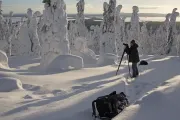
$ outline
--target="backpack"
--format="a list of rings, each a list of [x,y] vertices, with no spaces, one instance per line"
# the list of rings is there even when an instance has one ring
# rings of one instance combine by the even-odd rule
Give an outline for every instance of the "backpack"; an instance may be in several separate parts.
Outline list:
[[[140,61],[139,65],[148,65],[148,62],[144,60]]]
[[[115,91],[110,94],[105,96],[98,97],[95,101],[92,102],[93,116],[93,117],[102,119],[111,119],[115,117],[117,115],[124,110],[124,108],[128,106],[129,103],[127,97],[126,99],[126,95],[122,92],[120,94],[116,94],[116,91]],[[97,113],[98,111],[98,115]]]

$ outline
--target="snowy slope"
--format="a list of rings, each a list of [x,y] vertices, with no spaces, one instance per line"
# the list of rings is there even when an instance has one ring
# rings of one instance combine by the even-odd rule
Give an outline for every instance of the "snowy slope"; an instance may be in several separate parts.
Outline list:
[[[180,101],[180,76],[177,76],[165,82],[160,86],[156,89],[148,93],[139,100],[129,107],[121,114],[114,119],[112,120],[179,120],[180,116],[179,112],[180,110],[179,99]]]
[[[8,93],[0,93],[0,120],[70,120],[92,120],[91,102],[98,97],[108,94],[115,90],[119,92],[125,91],[130,100],[133,104],[129,107],[120,115],[115,120],[144,120],[143,117],[148,116],[147,118],[152,118],[153,115],[154,119],[158,118],[162,119],[162,115],[159,111],[153,112],[154,110],[162,110],[162,106],[170,109],[163,109],[165,112],[169,112],[173,115],[178,117],[177,111],[179,111],[178,101],[179,99],[179,84],[178,80],[180,72],[179,69],[180,67],[179,58],[170,56],[167,57],[149,56],[140,57],[149,61],[149,66],[140,67],[140,71],[141,75],[135,80],[130,82],[127,84],[124,76],[128,73],[127,63],[124,62],[119,72],[119,76],[115,76],[117,67],[113,65],[103,67],[89,68],[85,68],[80,70],[64,71],[55,71],[47,73],[39,72],[40,59],[30,57],[13,57],[9,59],[9,66],[12,68],[7,70],[4,69],[0,70],[0,77],[13,77],[19,79],[23,84],[24,90],[18,90]],[[156,98],[158,99],[156,104]]]

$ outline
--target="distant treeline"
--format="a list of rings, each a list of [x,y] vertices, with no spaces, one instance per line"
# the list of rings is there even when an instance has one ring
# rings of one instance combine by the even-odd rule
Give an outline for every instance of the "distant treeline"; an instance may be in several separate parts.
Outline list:
[[[89,28],[93,25],[96,26],[96,25],[100,26],[101,22],[102,21],[93,21],[98,19],[87,19],[85,22],[85,24],[89,31],[91,29]],[[151,21],[153,22],[149,22],[147,23],[147,27],[148,31],[152,26],[152,30],[155,30],[160,27],[161,24],[162,26],[163,22],[159,22]],[[180,22],[176,22],[177,26],[177,30],[180,30]],[[143,24],[143,22],[140,22],[140,26],[144,25]],[[126,22],[126,27],[129,23],[130,25],[130,22]]]
[[[156,13],[139,13],[139,16],[142,17],[164,17],[167,15],[163,14],[158,13],[160,14]],[[101,14],[85,14],[85,17],[99,16],[100,17],[103,15]],[[131,17],[132,13],[121,13],[121,16],[126,17]],[[25,14],[14,14],[14,17],[24,17],[27,15]],[[76,17],[76,14],[68,14],[68,17]],[[6,17],[9,15],[7,14],[2,15],[5,17]]]

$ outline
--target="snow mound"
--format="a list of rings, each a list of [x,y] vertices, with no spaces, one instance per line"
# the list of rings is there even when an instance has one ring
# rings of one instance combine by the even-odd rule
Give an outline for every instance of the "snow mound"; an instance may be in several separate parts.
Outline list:
[[[48,67],[48,70],[67,70],[70,68],[68,67],[73,67],[75,69],[80,69],[84,67],[83,59],[81,57],[73,55],[61,55],[57,57],[56,57]]]
[[[156,89],[148,93],[148,94],[138,101],[133,105],[132,105],[124,111],[121,115],[117,116],[114,120],[155,120],[171,120],[169,119],[175,120],[179,120],[180,116],[179,112],[180,110],[179,99],[180,101],[180,82],[179,80],[180,76],[178,76],[166,82]]]
[[[6,53],[0,50],[0,68],[9,68],[8,62],[8,58],[6,54]]]
[[[75,44],[74,48],[72,48],[71,53],[74,55],[82,57],[85,65],[88,64],[96,64],[97,61],[96,56],[96,55],[93,50],[89,49],[87,45],[87,39],[82,37],[78,37],[77,39],[76,37]]]
[[[23,89],[21,81],[19,79],[7,77],[2,77],[4,78],[0,78],[0,92],[10,92],[16,90],[22,90]]]
[[[74,50],[73,49],[72,54],[78,56],[82,57],[85,65],[90,64],[96,64],[97,60],[96,59],[96,55],[92,53],[95,53],[91,50],[89,49],[85,52],[81,52]]]
[[[99,58],[97,64],[98,66],[102,66],[111,65],[115,64],[115,60],[117,59],[117,56],[113,54],[109,53],[107,53],[103,56],[99,56]]]

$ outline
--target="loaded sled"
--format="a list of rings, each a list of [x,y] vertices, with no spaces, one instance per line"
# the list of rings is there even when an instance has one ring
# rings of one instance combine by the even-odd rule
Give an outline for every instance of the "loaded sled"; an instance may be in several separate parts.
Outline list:
[[[125,94],[122,92],[118,94],[116,94],[116,91],[115,91],[110,94],[105,96],[98,97],[95,101],[92,102],[92,108],[93,112],[92,116],[93,116],[95,120],[97,119],[106,120],[110,120],[123,111],[129,104],[129,102]]]

